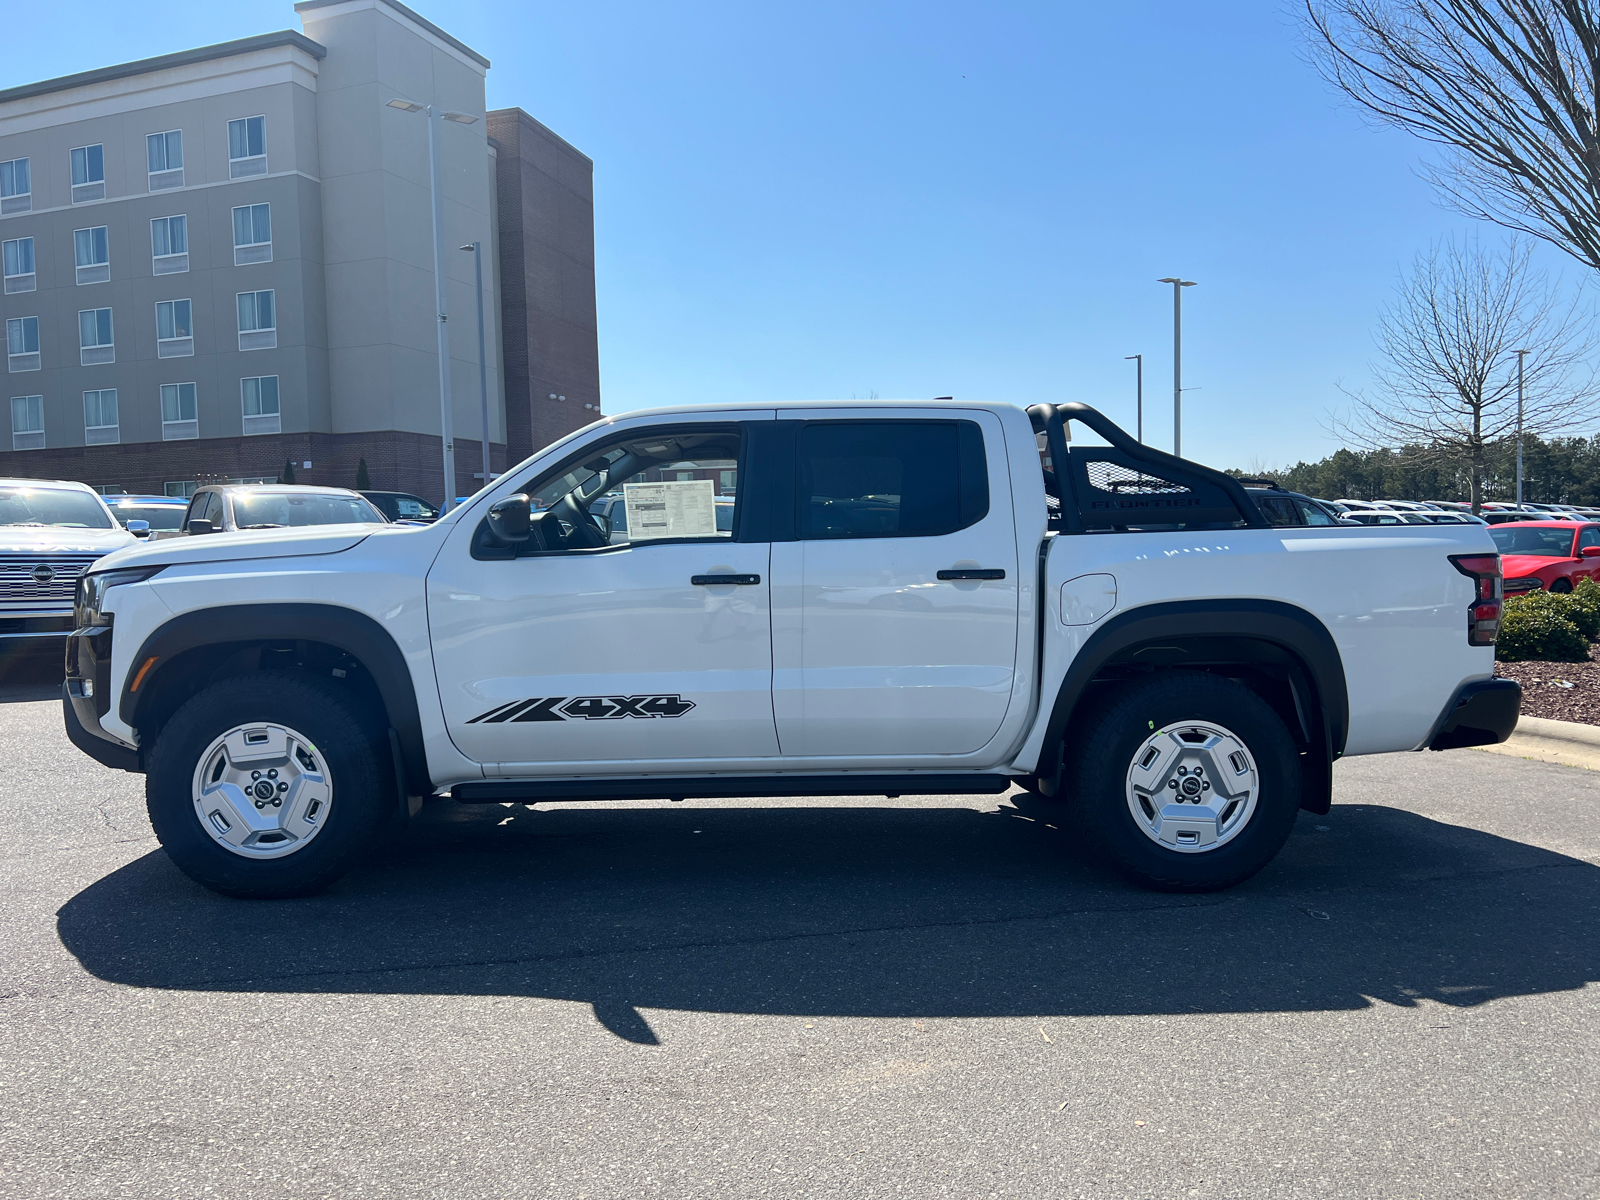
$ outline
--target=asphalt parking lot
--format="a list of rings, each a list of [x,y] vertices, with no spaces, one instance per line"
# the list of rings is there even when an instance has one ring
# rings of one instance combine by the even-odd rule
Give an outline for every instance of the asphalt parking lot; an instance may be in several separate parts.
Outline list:
[[[0,1194],[9,1197],[1341,1197],[1592,1197],[1600,1193],[1600,774],[1466,751],[1343,762],[1332,814],[1302,817],[1287,851],[1258,879],[1222,896],[1162,896],[1134,889],[1077,850],[1069,811],[1032,809],[1019,796],[570,806],[551,810],[430,806],[406,837],[322,898],[266,904],[223,900],[192,885],[166,863],[147,827],[140,778],[104,770],[66,742],[46,665],[0,679],[0,889]]]

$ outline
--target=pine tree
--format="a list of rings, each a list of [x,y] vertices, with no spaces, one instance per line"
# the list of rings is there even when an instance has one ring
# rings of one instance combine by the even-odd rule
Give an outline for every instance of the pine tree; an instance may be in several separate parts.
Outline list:
[[[278,481],[283,484],[293,484],[296,482],[294,469],[291,460],[286,460],[284,470]]]
[[[359,460],[356,474],[355,489],[359,491],[371,490],[372,486],[368,466],[363,455]]]

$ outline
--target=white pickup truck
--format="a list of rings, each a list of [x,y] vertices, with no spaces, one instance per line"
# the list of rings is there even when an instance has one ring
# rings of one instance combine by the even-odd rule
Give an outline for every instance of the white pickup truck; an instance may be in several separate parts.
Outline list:
[[[1017,784],[1071,808],[1076,825],[1130,875],[1161,889],[1224,888],[1258,871],[1282,846],[1299,810],[1328,811],[1332,762],[1341,756],[1501,742],[1516,724],[1521,690],[1492,674],[1501,603],[1500,559],[1482,527],[1272,527],[1233,478],[1140,445],[1090,407],[932,401],[688,407],[606,418],[550,446],[429,527],[333,526],[169,540],[101,558],[82,582],[67,657],[64,716],[73,742],[106,765],[144,773],[152,826],[175,864],[204,886],[241,897],[301,894],[329,884],[428,796],[469,803],[728,797],[1001,793]],[[1070,445],[1070,424],[1089,427],[1109,445]]]

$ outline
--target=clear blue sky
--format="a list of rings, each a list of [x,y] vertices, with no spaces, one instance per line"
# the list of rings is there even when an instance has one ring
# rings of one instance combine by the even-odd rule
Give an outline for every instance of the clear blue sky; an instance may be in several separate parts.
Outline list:
[[[1420,143],[1366,126],[1332,96],[1303,59],[1290,1],[957,4],[823,0],[791,5],[631,3],[620,0],[411,0],[414,8],[490,58],[489,105],[523,107],[595,159],[602,391],[607,411],[698,400],[941,395],[1014,401],[1085,400],[1133,427],[1133,354],[1144,352],[1148,440],[1171,448],[1171,289],[1154,280],[1175,273],[1200,282],[1185,297],[1185,451],[1217,466],[1281,465],[1334,450],[1321,418],[1367,376],[1373,316],[1414,251],[1470,223],[1439,205],[1415,173]],[[160,8],[85,0],[8,6],[4,86],[297,25],[290,0],[170,0]],[[1576,283],[1585,272],[1553,252],[1542,257]]]

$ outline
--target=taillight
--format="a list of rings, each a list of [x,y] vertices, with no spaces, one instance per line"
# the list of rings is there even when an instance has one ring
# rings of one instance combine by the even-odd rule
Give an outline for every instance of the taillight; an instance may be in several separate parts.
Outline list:
[[[1456,569],[1475,581],[1475,597],[1468,611],[1468,643],[1477,646],[1493,646],[1496,641],[1503,611],[1503,581],[1500,555],[1453,555],[1449,560]]]

